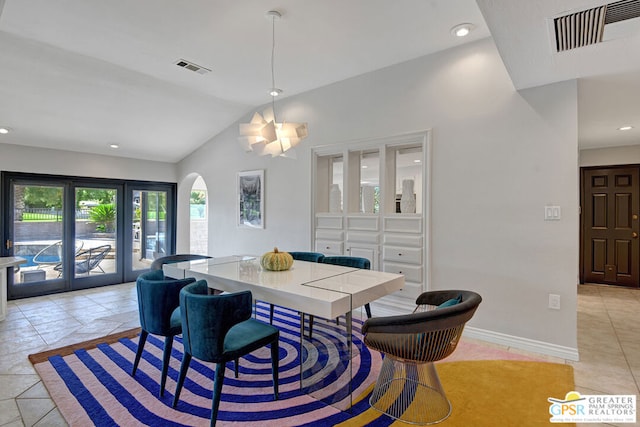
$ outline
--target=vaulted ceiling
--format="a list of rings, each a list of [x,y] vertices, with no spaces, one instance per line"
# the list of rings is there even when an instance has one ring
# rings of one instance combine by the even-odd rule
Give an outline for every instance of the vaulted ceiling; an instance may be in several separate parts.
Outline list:
[[[272,22],[264,16],[269,9],[278,9],[284,15],[275,25],[276,42],[275,59],[276,86],[284,89],[283,97],[293,95],[364,73],[492,35],[517,90],[579,77],[579,133],[581,147],[640,144],[640,84],[639,25],[639,17],[607,28],[604,43],[559,53],[554,50],[552,18],[605,3],[600,1],[557,0],[553,1],[474,0],[326,0],[320,1],[280,0],[272,5],[258,0],[191,0],[183,3],[170,0],[113,0],[106,2],[79,0],[0,0],[0,125],[13,128],[9,135],[0,135],[0,144],[7,143],[172,162],[178,161],[244,115],[269,101]],[[462,22],[474,23],[476,29],[464,40],[451,36],[450,28]],[[175,65],[182,59],[211,70],[203,75]],[[637,126],[627,133],[615,130],[624,124]],[[117,152],[108,147],[113,143],[121,145]]]

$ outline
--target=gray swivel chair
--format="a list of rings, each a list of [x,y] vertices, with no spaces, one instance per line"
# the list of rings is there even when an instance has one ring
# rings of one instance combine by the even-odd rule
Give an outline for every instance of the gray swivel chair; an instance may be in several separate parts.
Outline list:
[[[446,358],[455,350],[460,340],[466,322],[471,319],[482,300],[481,296],[475,292],[463,290],[441,290],[422,293],[416,300],[417,307],[412,314],[367,319],[362,328],[365,344],[370,348],[385,354],[380,373],[370,399],[371,407],[395,419],[414,424],[433,424],[445,419],[451,414],[451,405],[445,394],[433,362]]]

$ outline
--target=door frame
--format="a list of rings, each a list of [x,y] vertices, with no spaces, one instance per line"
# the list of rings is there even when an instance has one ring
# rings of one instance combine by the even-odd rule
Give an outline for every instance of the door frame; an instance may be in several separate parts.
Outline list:
[[[124,204],[129,207],[133,207],[133,190],[141,191],[161,192],[163,191],[167,193],[165,227],[166,225],[166,248],[169,254],[174,254],[176,246],[177,224],[177,183],[152,182],[146,181],[126,181],[124,187]],[[124,222],[125,240],[127,244],[124,260],[124,282],[135,281],[139,274],[148,270],[134,270],[132,258],[133,234],[133,228],[127,225],[133,224],[134,214],[133,209],[125,209],[124,218]],[[140,244],[143,245],[146,243],[141,229]],[[141,199],[141,208],[143,203]]]

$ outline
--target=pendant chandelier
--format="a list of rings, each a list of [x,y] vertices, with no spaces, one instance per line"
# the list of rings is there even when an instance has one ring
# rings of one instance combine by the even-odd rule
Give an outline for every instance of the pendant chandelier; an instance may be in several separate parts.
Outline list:
[[[261,113],[256,112],[249,123],[240,123],[239,128],[240,135],[238,141],[247,152],[254,152],[259,155],[265,155],[289,157],[295,157],[294,152],[290,150],[296,146],[308,135],[307,123],[277,122],[275,112],[275,97],[283,92],[275,86],[274,67],[275,37],[275,21],[281,17],[281,13],[273,9],[266,13],[267,18],[271,18],[272,24],[271,78],[272,84],[269,93],[271,97],[271,106]]]

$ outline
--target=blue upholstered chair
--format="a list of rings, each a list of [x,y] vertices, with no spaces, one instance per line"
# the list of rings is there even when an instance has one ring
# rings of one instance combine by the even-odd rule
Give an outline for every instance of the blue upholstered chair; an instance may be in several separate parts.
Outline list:
[[[328,264],[338,265],[348,267],[363,269],[370,269],[371,265],[370,261],[368,259],[360,257],[342,256],[328,256],[323,258],[320,262]],[[368,303],[364,305],[366,313],[368,318],[372,317],[370,306]]]
[[[147,338],[149,334],[165,336],[159,396],[163,396],[166,382],[167,373],[174,337],[182,332],[179,308],[179,292],[185,286],[194,282],[195,278],[179,279],[165,278],[163,270],[155,270],[140,275],[136,282],[141,330],[139,341],[131,375],[135,375]]]
[[[294,252],[288,252],[293,258],[295,260],[299,260],[311,262],[319,262],[324,258],[324,254],[316,252],[302,252],[296,251]]]
[[[279,338],[279,330],[275,327],[252,318],[252,295],[250,291],[226,294],[210,295],[207,282],[200,280],[180,290],[180,310],[184,353],[173,402],[174,408],[177,404],[192,357],[208,362],[216,363],[212,402],[211,426],[215,425],[217,417],[224,377],[226,362],[236,360],[236,367],[238,358],[270,344],[274,393],[274,398],[278,400]]]
[[[298,260],[312,262],[320,262],[324,258],[324,254],[316,252],[287,252],[292,256],[294,260]],[[269,319],[271,324],[273,323],[274,309],[274,305],[270,303],[270,315]],[[309,337],[311,337],[312,324],[313,320],[313,316],[310,316],[310,326]],[[301,315],[301,322],[304,323],[304,312]]]
[[[174,263],[204,259],[208,259],[212,257],[206,255],[192,254],[175,254],[156,258],[152,263],[149,270],[158,270],[162,269],[163,265],[170,263]]]

